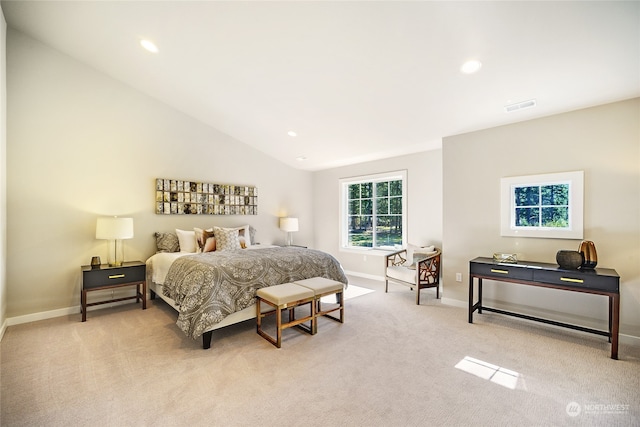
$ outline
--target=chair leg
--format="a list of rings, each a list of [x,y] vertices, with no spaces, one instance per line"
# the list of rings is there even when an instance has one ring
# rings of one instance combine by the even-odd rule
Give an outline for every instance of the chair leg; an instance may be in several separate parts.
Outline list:
[[[388,291],[388,279],[386,279],[385,282],[385,293],[389,292]]]
[[[420,303],[420,287],[418,287],[420,286],[416,287],[416,305],[419,305]]]

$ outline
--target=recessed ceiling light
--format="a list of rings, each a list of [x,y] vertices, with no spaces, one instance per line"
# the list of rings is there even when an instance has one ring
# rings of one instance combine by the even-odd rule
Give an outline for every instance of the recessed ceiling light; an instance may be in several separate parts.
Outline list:
[[[152,42],[144,39],[140,41],[140,43],[142,46],[144,48],[149,51],[153,53],[157,53],[160,51],[159,50],[156,45]]]
[[[296,160],[302,162],[302,161],[306,161],[307,159],[308,158],[304,156],[300,156],[296,158]]]
[[[287,134],[292,137],[296,137],[297,135],[297,133],[293,131],[289,131]]]
[[[472,74],[476,72],[480,69],[482,65],[480,61],[475,60],[471,60],[466,62],[465,62],[460,69],[462,73],[468,74]]]

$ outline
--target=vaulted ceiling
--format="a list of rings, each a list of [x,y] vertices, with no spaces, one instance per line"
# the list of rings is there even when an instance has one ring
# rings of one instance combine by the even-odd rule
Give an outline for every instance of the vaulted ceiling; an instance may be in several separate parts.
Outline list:
[[[437,148],[442,137],[640,96],[640,2],[454,2],[369,2],[287,1],[281,2],[197,1],[1,1],[7,25],[49,45],[295,168],[317,170]],[[506,113],[504,105],[535,99],[536,107]],[[478,59],[483,65],[474,75],[459,71],[465,60]],[[158,46],[158,53],[146,52],[139,43],[145,38]]]

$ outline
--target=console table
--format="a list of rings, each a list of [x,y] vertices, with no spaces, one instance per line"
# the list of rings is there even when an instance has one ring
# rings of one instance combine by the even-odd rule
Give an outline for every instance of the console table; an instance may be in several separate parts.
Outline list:
[[[496,263],[492,258],[479,257],[470,261],[468,322],[473,324],[473,313],[477,310],[480,315],[483,310],[545,323],[608,337],[611,347],[611,359],[618,359],[619,311],[620,302],[619,285],[619,277],[616,271],[612,269],[598,268],[591,270],[565,270],[555,264],[521,261],[514,263]],[[608,296],[609,300],[609,331],[603,331],[526,315],[484,306],[482,302],[482,293],[483,279],[578,292]],[[478,301],[474,303],[474,278],[478,283]]]

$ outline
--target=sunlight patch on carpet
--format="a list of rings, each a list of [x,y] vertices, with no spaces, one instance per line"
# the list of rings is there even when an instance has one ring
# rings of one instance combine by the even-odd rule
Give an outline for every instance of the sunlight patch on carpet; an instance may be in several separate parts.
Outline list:
[[[485,379],[502,386],[513,390],[518,389],[525,389],[524,384],[524,379],[519,373],[481,360],[467,356],[454,367],[481,378]]]
[[[344,300],[346,300],[374,292],[374,290],[353,285],[348,285],[344,293]],[[324,303],[331,303],[336,301],[335,295],[329,295],[320,299]]]

